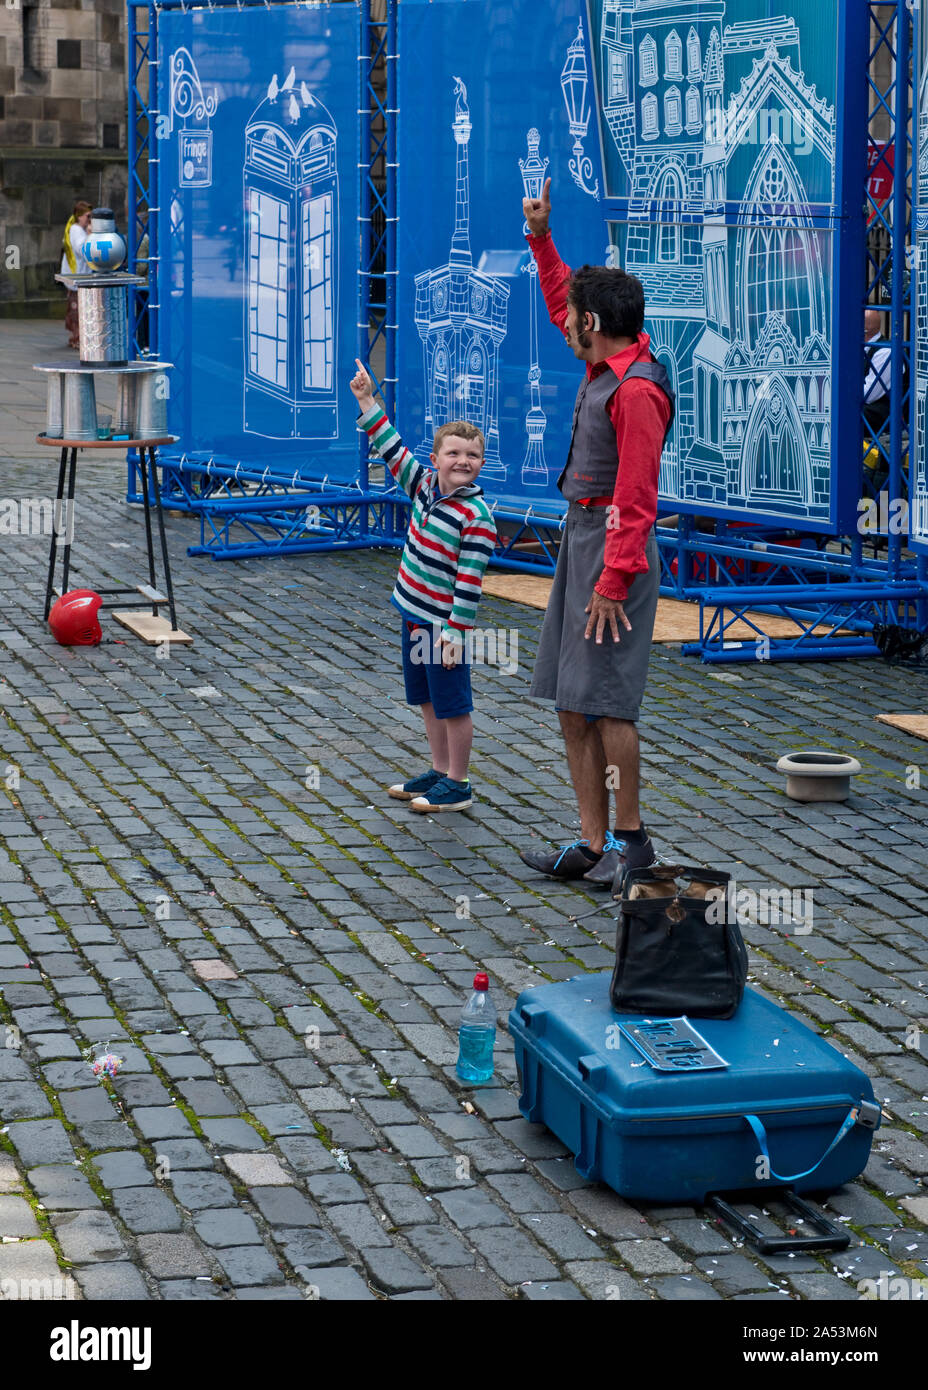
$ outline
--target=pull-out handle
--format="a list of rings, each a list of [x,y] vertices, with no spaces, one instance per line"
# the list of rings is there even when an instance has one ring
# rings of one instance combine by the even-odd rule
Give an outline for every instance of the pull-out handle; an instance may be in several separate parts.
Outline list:
[[[790,1188],[775,1191],[776,1199],[783,1202],[794,1213],[801,1216],[818,1234],[814,1236],[767,1236],[752,1219],[737,1211],[722,1194],[709,1194],[708,1204],[730,1225],[735,1229],[761,1254],[796,1253],[806,1251],[840,1251],[849,1247],[850,1233],[832,1223],[823,1213],[801,1198]]]

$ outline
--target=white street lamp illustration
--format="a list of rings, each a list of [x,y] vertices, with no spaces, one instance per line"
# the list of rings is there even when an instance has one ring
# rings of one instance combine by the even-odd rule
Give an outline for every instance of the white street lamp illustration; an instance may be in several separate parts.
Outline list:
[[[244,302],[245,372],[244,430],[271,438],[333,438],[337,436],[337,393],[334,358],[337,306],[338,181],[336,159],[336,128],[330,113],[302,82],[297,86],[293,67],[280,85],[274,74],[265,99],[255,110],[245,130],[244,201],[246,212]]]
[[[587,93],[589,82],[582,24],[580,20],[577,35],[569,47],[560,79],[571,134],[574,138],[573,155],[568,167],[575,182],[582,191],[599,200],[598,179],[591,187],[589,183],[593,173],[592,159],[586,155],[582,143],[586,136],[590,117],[590,109],[587,103]]]
[[[498,416],[499,376],[499,350],[507,330],[507,302],[511,290],[502,278],[485,273],[474,266],[470,238],[468,142],[473,128],[464,80],[454,76],[455,113],[452,128],[456,155],[453,234],[446,264],[416,273],[415,321],[423,348],[425,418],[421,451],[426,458],[434,429],[451,420],[467,420],[481,428],[487,441],[482,478],[505,481],[506,467],[500,456]]]
[[[194,59],[186,47],[180,47],[173,55],[171,60],[169,128],[173,133],[175,115],[183,121],[178,140],[179,187],[209,187],[212,182],[212,133],[210,122],[218,107],[218,95],[215,90],[208,96],[204,94]]]
[[[531,357],[528,378],[530,384],[531,404],[525,419],[528,442],[522,466],[522,486],[545,487],[549,481],[544,452],[544,436],[547,419],[541,405],[540,389],[541,371],[538,362],[537,301],[538,271],[533,255],[521,269],[529,276],[530,321],[530,347]],[[538,130],[532,127],[527,134],[527,158],[519,161],[525,198],[536,200],[540,199],[549,160],[539,158],[540,136]],[[524,223],[523,231],[528,232],[528,224]]]

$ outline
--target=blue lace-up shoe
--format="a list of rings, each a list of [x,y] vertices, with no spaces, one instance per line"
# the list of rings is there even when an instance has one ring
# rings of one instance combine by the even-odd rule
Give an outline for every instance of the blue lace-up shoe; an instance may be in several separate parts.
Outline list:
[[[432,769],[401,784],[395,784],[388,788],[388,793],[392,798],[410,801],[416,797],[427,793],[446,775]]]
[[[596,887],[612,889],[613,896],[620,896],[623,876],[629,869],[646,868],[655,863],[656,855],[649,835],[642,844],[633,843],[608,832],[601,859],[583,875],[584,881]]]
[[[473,803],[472,791],[470,782],[457,782],[446,776],[436,781],[428,791],[411,800],[410,809],[417,812],[450,811],[469,809]]]
[[[527,866],[550,877],[563,880],[575,880],[583,878],[596,862],[587,854],[583,853],[583,848],[589,846],[589,840],[581,839],[555,850],[547,852],[533,851],[520,852],[520,857]]]

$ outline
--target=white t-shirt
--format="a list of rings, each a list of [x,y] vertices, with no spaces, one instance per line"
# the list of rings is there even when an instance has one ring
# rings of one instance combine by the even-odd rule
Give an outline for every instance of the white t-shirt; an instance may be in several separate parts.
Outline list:
[[[74,223],[70,229],[69,237],[71,248],[75,256],[76,264],[75,273],[86,273],[91,269],[83,257],[83,247],[89,233],[78,223]],[[66,254],[63,250],[60,274],[67,274],[71,273]]]
[[[864,404],[874,403],[889,394],[891,348],[879,348],[874,352],[872,362],[864,383]],[[867,349],[881,341],[882,333],[878,332],[868,340]]]

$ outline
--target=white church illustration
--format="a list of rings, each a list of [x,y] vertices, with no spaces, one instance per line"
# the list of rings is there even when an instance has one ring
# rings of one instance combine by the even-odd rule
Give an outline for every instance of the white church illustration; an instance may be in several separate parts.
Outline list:
[[[917,108],[917,199],[916,232],[917,255],[914,287],[917,325],[915,361],[913,375],[915,391],[910,437],[914,436],[915,449],[910,449],[910,534],[912,539],[928,546],[928,23],[924,15],[920,38],[920,53],[919,92]]]
[[[456,170],[454,226],[448,263],[416,275],[415,322],[422,342],[425,394],[423,441],[416,453],[430,454],[433,431],[448,421],[464,419],[481,427],[487,443],[482,477],[502,481],[508,472],[500,456],[498,415],[500,346],[507,333],[507,305],[511,288],[501,279],[475,269],[470,243],[468,145],[472,128],[465,84],[455,76],[455,116],[452,128],[456,149]]]
[[[797,24],[789,16],[725,25],[726,0],[602,0],[601,89],[605,139],[614,141],[627,185],[629,212],[623,265],[643,282],[653,351],[671,376],[679,408],[661,464],[661,495],[668,499],[814,519],[829,516],[831,459],[831,235],[814,228],[809,188],[829,210],[834,203],[835,109],[803,80]],[[735,225],[726,225],[726,207],[740,208]]]

